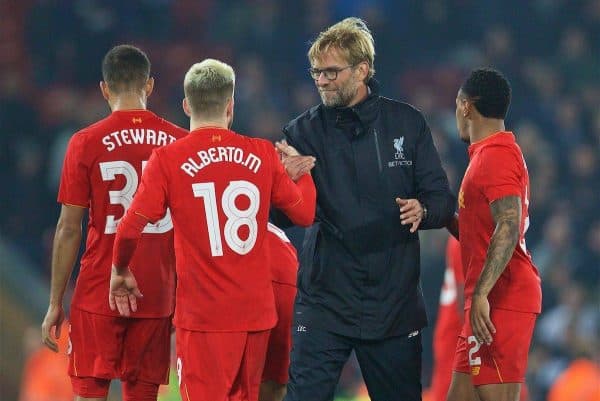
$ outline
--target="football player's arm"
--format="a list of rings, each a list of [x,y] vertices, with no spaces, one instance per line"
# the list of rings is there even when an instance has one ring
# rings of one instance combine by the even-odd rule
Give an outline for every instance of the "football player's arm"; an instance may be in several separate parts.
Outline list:
[[[128,316],[137,310],[137,299],[142,297],[135,278],[128,266],[135,252],[145,226],[149,222],[154,222],[164,216],[166,209],[166,180],[160,166],[160,160],[154,151],[143,174],[141,183],[130,207],[118,226],[113,249],[113,263],[111,271],[109,298],[109,305],[112,311],[117,310],[123,316]]]
[[[69,280],[79,251],[82,235],[82,221],[86,212],[86,208],[78,206],[63,204],[57,224],[53,243],[51,269],[51,286],[49,306],[42,324],[42,339],[44,344],[53,351],[58,352],[58,346],[52,335],[59,339],[62,322],[64,319],[63,298]]]
[[[495,224],[495,228],[491,238],[483,268],[475,287],[473,295],[471,313],[471,321],[473,333],[479,342],[490,344],[492,340],[491,333],[495,333],[495,328],[489,317],[489,303],[487,297],[498,279],[506,267],[514,252],[518,242],[520,234],[521,208],[521,200],[519,196],[513,195],[500,198],[490,203],[490,210]]]
[[[278,160],[276,152],[273,149],[272,162],[274,167],[273,176],[273,184],[271,197],[273,201],[273,206],[281,210],[294,224],[306,227],[311,225],[314,221],[316,209],[316,189],[313,181],[311,175],[307,173],[301,176],[295,183],[289,178],[282,165]]]

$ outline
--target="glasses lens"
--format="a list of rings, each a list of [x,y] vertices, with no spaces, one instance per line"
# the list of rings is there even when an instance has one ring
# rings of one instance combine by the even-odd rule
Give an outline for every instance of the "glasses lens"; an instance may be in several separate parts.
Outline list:
[[[335,80],[337,77],[337,70],[331,69],[324,69],[323,72],[326,79],[331,80]]]

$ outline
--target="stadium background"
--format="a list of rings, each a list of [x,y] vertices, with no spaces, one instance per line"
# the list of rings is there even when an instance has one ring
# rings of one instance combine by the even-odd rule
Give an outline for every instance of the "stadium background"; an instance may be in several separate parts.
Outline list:
[[[406,101],[423,110],[455,192],[467,162],[466,147],[458,140],[454,119],[454,100],[458,86],[471,68],[489,64],[502,70],[513,83],[513,101],[506,126],[515,131],[528,163],[531,180],[531,223],[526,241],[543,278],[544,302],[530,356],[528,383],[533,401],[545,400],[554,383],[566,381],[566,369],[582,359],[598,364],[600,357],[599,326],[600,218],[596,208],[600,199],[600,0],[428,0],[416,1],[370,0],[232,1],[152,0],[112,1],[4,0],[0,2],[0,177],[3,184],[0,218],[0,400],[43,401],[59,401],[64,361],[41,350],[39,327],[47,305],[52,237],[59,209],[55,201],[62,159],[68,138],[74,132],[109,113],[98,89],[101,56],[114,44],[130,43],[143,47],[152,61],[156,87],[148,108],[187,128],[186,118],[181,109],[183,75],[192,63],[211,56],[233,64],[237,74],[235,131],[277,140],[283,124],[319,100],[307,70],[306,49],[319,31],[346,16],[362,16],[372,29],[376,43],[376,78],[381,82],[383,95]],[[443,273],[446,232],[422,232],[422,280],[430,319],[434,323]],[[344,371],[337,395],[341,399],[365,399],[358,367],[352,361]],[[431,327],[425,331],[424,384],[428,384],[431,370]],[[575,377],[589,386],[600,386],[597,375]],[[574,381],[566,386],[582,388]]]

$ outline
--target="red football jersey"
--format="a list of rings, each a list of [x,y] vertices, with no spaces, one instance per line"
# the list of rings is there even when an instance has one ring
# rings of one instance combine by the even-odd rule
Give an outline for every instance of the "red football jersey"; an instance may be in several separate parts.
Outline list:
[[[89,208],[89,215],[86,248],[80,263],[80,271],[72,301],[73,306],[89,312],[114,316],[118,316],[118,312],[110,310],[107,299],[114,239],[117,225],[131,202],[138,185],[142,170],[153,149],[166,145],[186,135],[187,131],[145,110],[114,111],[106,118],[78,132],[71,138],[65,156],[58,197],[59,203]],[[148,299],[138,310],[135,317],[164,317],[172,314],[174,306],[174,261],[172,225],[170,215],[165,217],[154,225],[148,225],[144,230],[142,240],[130,266],[136,274],[139,286]]]
[[[284,284],[296,285],[298,264],[297,251],[288,238],[283,230],[272,224],[268,222],[266,244],[271,260],[272,281]]]
[[[522,213],[519,240],[511,259],[488,296],[492,307],[517,311],[539,313],[541,309],[541,285],[539,275],[526,248],[524,235],[529,225],[528,207],[529,203],[529,180],[527,168],[520,148],[511,132],[499,132],[469,146],[470,161],[464,176],[459,195],[459,223],[461,251],[465,276],[465,309],[469,308],[473,292],[482,270],[495,226],[489,205],[496,200],[508,196],[517,196],[521,197]]]
[[[457,340],[463,324],[463,311],[459,310],[458,299],[458,287],[464,285],[464,275],[462,264],[459,241],[450,235],[447,243],[446,252],[446,266],[443,285],[441,291],[439,308],[434,330],[433,348],[434,356],[434,366],[430,391],[433,397],[433,401],[441,401],[445,400],[451,379],[453,362],[455,354]]]
[[[271,282],[270,257],[263,244],[266,235],[269,209],[271,204],[287,213],[292,220],[307,225],[314,219],[316,190],[309,175],[303,176],[296,185],[286,174],[273,145],[265,140],[246,137],[225,129],[207,127],[193,131],[183,140],[154,152],[145,171],[140,188],[132,204],[131,211],[154,221],[164,215],[166,208],[170,208],[174,224],[177,279],[175,321],[176,327],[198,331],[254,331],[272,328],[277,320]],[[311,196],[304,199],[299,186],[310,188]]]

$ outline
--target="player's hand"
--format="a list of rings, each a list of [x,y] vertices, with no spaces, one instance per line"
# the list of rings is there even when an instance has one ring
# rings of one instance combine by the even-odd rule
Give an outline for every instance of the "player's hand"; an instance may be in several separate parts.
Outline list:
[[[111,272],[109,296],[109,303],[110,309],[114,311],[117,310],[121,316],[130,316],[130,312],[137,312],[137,298],[141,298],[143,296],[139,289],[135,277],[128,267],[124,272],[120,273],[117,270],[115,266],[113,266]]]
[[[59,351],[56,339],[60,338],[62,324],[65,317],[64,311],[62,305],[54,305],[50,304],[41,327],[42,331],[42,340],[45,346],[55,352]],[[54,330],[54,338],[52,335]]]
[[[495,327],[491,321],[490,316],[490,309],[489,302],[486,296],[474,294],[472,300],[470,314],[470,321],[473,334],[479,343],[489,345],[493,342],[492,334],[496,333]]]
[[[293,146],[289,145],[285,139],[284,140],[275,142],[275,145],[277,150],[279,154],[282,159],[287,156],[301,156],[301,155]]]
[[[423,217],[423,207],[420,202],[416,199],[408,199],[396,198],[396,202],[400,209],[400,220],[402,225],[411,224],[410,232],[413,233],[417,230]]]
[[[305,174],[310,172],[314,168],[316,159],[311,156],[302,156],[296,149],[289,145],[284,141],[276,142],[276,147],[281,158],[281,160],[288,175],[293,181],[296,181]]]

